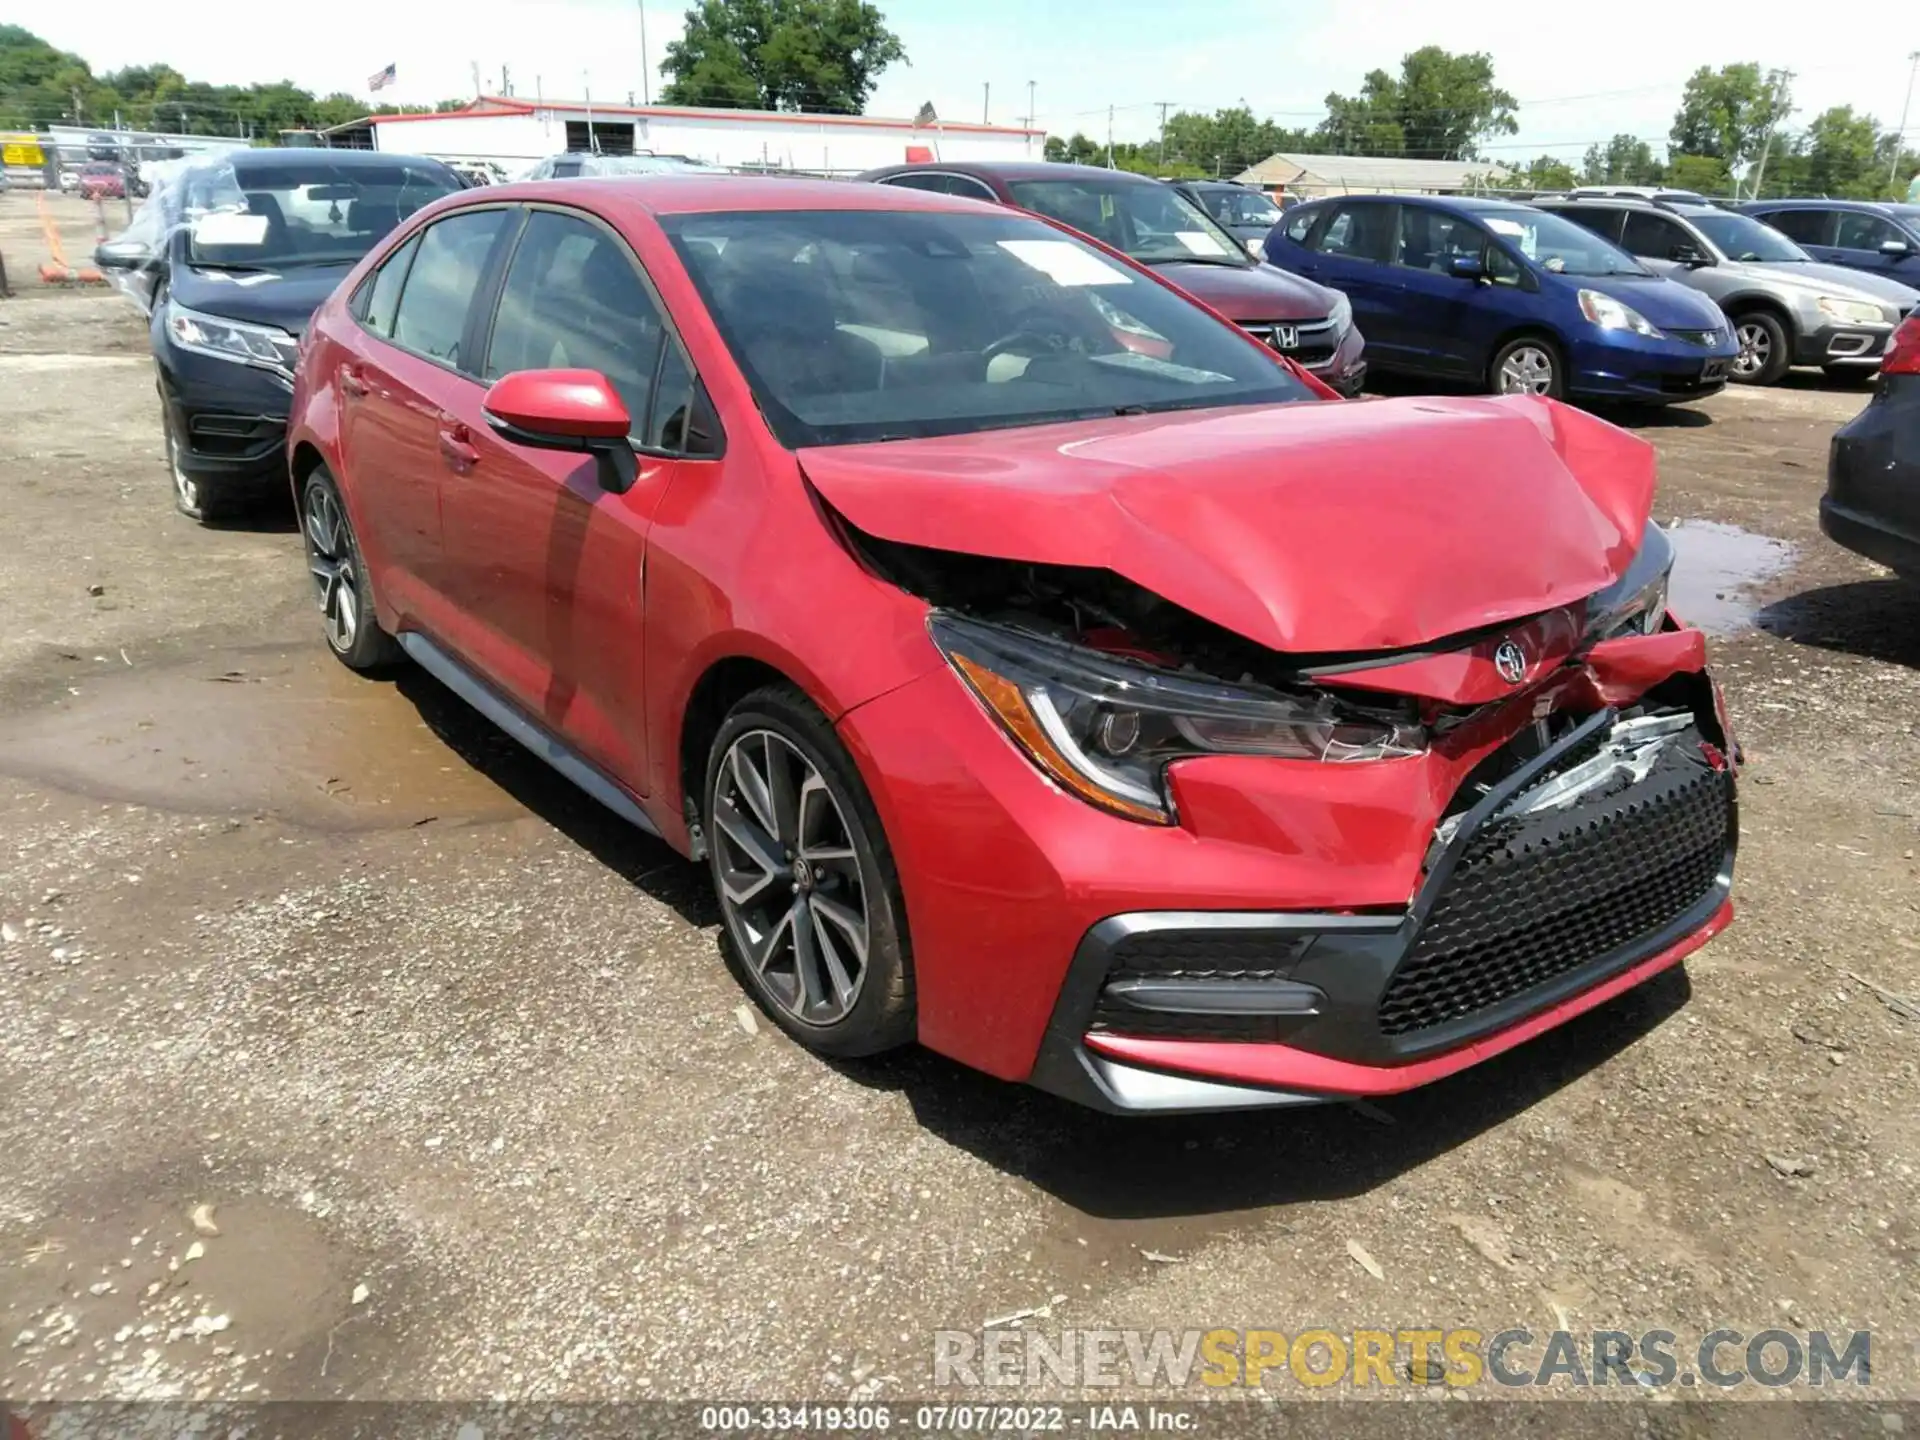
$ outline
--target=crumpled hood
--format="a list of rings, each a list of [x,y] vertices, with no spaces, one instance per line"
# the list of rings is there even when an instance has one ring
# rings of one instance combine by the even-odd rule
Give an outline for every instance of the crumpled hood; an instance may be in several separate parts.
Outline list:
[[[283,270],[231,272],[208,268],[175,267],[171,289],[181,305],[225,318],[279,327],[297,335],[303,333],[314,312],[332,293],[355,262],[293,266]]]
[[[1638,549],[1654,493],[1655,461],[1650,445],[1598,419],[1552,401],[1514,397],[1311,403],[1153,415],[800,451],[799,464],[818,492],[857,529],[884,539],[935,549],[1036,563],[1105,568],[1199,615],[1277,651],[1307,654],[1399,649],[1571,603],[1602,589],[1623,574]]]

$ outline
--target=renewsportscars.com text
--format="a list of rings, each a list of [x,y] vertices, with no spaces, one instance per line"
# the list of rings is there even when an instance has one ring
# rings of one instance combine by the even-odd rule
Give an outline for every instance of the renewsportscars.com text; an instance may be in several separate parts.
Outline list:
[[[1528,1388],[1609,1386],[1710,1388],[1869,1385],[1872,1373],[1870,1332],[1713,1329],[1691,1340],[1666,1330],[1592,1332],[1470,1329],[1240,1330],[1218,1328],[1203,1331],[1065,1330],[1051,1336],[1037,1331],[935,1331],[934,1378],[936,1386],[993,1387],[1267,1388],[1295,1384],[1309,1388],[1426,1385]]]

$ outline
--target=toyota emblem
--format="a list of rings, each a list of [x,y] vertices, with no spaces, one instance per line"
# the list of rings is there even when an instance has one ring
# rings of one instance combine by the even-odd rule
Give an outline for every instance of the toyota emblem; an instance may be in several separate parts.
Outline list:
[[[1509,684],[1518,685],[1525,679],[1527,668],[1527,657],[1521,646],[1513,640],[1504,640],[1495,650],[1493,659],[1496,670]]]

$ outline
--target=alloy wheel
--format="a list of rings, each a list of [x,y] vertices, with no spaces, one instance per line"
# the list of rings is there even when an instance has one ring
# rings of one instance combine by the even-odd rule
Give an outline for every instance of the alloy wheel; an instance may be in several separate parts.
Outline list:
[[[742,957],[768,996],[792,1017],[810,1026],[828,1026],[845,1018],[858,1002],[868,970],[868,882],[845,813],[820,771],[790,740],[763,728],[741,734],[727,750],[714,786],[713,836],[722,909]]]
[[[1519,394],[1550,395],[1554,384],[1553,360],[1544,350],[1536,346],[1520,346],[1511,351],[1502,362],[1497,377],[1497,387],[1500,394]]]
[[[306,489],[303,524],[309,568],[315,583],[329,645],[343,654],[353,647],[359,625],[357,576],[351,539],[337,498],[326,484],[310,483]]]
[[[1772,357],[1772,338],[1765,327],[1750,320],[1739,325],[1736,330],[1739,353],[1733,364],[1734,374],[1744,377],[1757,375],[1766,369]]]

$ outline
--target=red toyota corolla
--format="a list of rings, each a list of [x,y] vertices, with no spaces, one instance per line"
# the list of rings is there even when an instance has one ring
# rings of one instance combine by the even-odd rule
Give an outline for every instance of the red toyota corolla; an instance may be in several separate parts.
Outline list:
[[[1655,470],[1648,445],[1576,410],[1535,398],[1344,402],[1150,273],[1039,218],[921,191],[794,180],[668,176],[492,187],[446,198],[407,220],[319,310],[303,342],[290,430],[291,468],[329,644],[349,666],[370,670],[406,654],[612,809],[711,867],[727,940],[758,1003],[802,1044],[846,1056],[918,1041],[996,1075],[1125,1112],[1243,1107],[1404,1090],[1515,1045],[1674,964],[1725,925],[1736,831],[1733,748],[1699,634],[1666,615],[1667,541],[1648,520]]]

